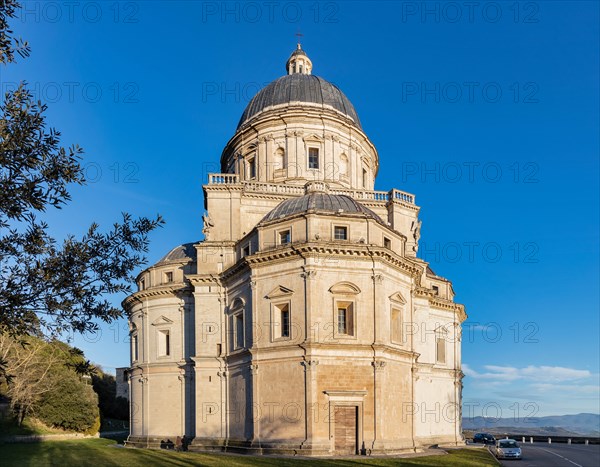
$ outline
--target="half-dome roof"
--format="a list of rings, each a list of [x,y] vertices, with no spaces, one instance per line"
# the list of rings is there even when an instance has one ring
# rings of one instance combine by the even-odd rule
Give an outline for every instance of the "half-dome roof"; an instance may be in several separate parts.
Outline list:
[[[351,102],[337,86],[318,76],[299,73],[294,73],[282,77],[269,84],[255,95],[246,108],[240,120],[238,127],[267,108],[273,106],[295,102],[306,102],[332,108],[352,119],[358,128],[362,129],[358,116]]]
[[[343,195],[334,195],[322,192],[311,192],[301,197],[293,198],[284,201],[277,206],[262,219],[262,222],[267,222],[292,216],[300,213],[312,211],[333,213],[338,214],[361,214],[385,225],[381,218],[371,210],[349,196]]]
[[[168,263],[172,261],[190,260],[195,261],[197,254],[196,250],[194,246],[195,243],[185,243],[187,244],[180,245],[174,248],[155,264],[159,265],[162,263]]]

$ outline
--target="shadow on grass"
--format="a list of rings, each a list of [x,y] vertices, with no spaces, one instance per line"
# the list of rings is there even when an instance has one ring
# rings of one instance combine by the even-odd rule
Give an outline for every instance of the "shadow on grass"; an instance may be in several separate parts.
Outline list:
[[[100,438],[114,441],[118,444],[123,445],[126,440],[128,436],[129,431],[123,431],[119,432],[115,431],[110,431],[112,432],[100,432]]]
[[[27,419],[20,427],[12,417],[7,417],[5,418],[0,418],[0,438],[5,436],[24,435],[30,435],[41,434],[36,430],[27,423]]]
[[[361,457],[342,459],[324,459],[312,460],[266,456],[262,457],[221,454],[211,454],[128,448],[113,449],[116,445],[112,439],[97,439],[58,441],[52,441],[28,444],[8,444],[0,445],[0,456],[2,467],[17,466],[56,466],[61,467],[78,466],[126,466],[130,467],[169,466],[177,467],[198,466],[229,466],[236,467],[259,466],[288,467],[317,465],[326,467],[343,466],[427,466],[431,467],[444,466],[469,467],[492,466],[498,465],[485,450],[463,449],[451,450],[448,455],[411,458],[369,458]]]

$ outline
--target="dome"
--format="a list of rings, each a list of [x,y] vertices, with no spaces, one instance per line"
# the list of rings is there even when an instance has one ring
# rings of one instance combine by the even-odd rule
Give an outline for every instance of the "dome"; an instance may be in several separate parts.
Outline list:
[[[314,75],[295,73],[280,78],[269,84],[255,95],[246,108],[238,124],[238,128],[245,122],[269,107],[282,104],[286,104],[298,101],[317,104],[335,109],[353,120],[358,128],[362,129],[358,116],[352,104],[338,87],[322,78]]]
[[[196,261],[196,250],[193,243],[185,243],[187,244],[180,245],[174,248],[166,255],[155,264],[157,265],[174,261],[189,260]]]
[[[244,123],[268,108],[273,106],[295,102],[305,102],[335,109],[351,119],[358,128],[362,129],[358,116],[351,102],[337,86],[320,77],[311,74],[312,63],[305,52],[298,43],[298,48],[292,53],[286,64],[288,74],[272,82],[256,94],[245,109],[237,127],[239,129]]]
[[[301,197],[288,199],[284,201],[277,206],[264,217],[261,222],[267,222],[281,219],[301,213],[312,211],[340,214],[361,214],[378,222],[385,225],[381,218],[375,213],[349,196],[343,195],[336,195],[320,192],[312,192]]]

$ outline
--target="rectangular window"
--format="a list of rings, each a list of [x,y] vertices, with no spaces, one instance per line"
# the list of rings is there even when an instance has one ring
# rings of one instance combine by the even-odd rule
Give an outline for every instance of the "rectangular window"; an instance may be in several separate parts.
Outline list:
[[[367,188],[368,181],[367,179],[368,175],[367,174],[367,170],[365,169],[363,169],[362,174],[362,180],[363,188]]]
[[[158,356],[170,356],[170,334],[168,330],[162,330],[158,332]]]
[[[244,321],[243,314],[239,314],[234,317],[235,325],[235,348],[238,349],[244,348]]]
[[[256,162],[255,158],[252,158],[248,160],[249,174],[249,178],[251,179],[255,179],[256,177]]]
[[[337,325],[338,333],[341,334],[347,334],[348,329],[347,326],[347,309],[345,308],[338,308],[337,313]]]
[[[353,303],[349,302],[338,302],[336,309],[336,324],[337,334],[346,337],[355,335],[354,328],[354,310]]]
[[[284,230],[286,231],[279,232],[279,241],[282,246],[291,242],[291,231],[289,230]]]
[[[140,291],[141,291],[145,290],[146,286],[145,285],[145,281],[143,278],[140,282],[140,286],[139,287]]]
[[[335,226],[334,229],[334,239],[337,240],[347,240],[347,227],[341,226]]]
[[[388,249],[391,249],[392,245],[391,244],[391,240],[389,238],[385,237],[384,238],[384,247]]]
[[[394,308],[391,314],[391,338],[392,342],[400,344],[403,343],[402,334],[402,313],[400,309]]]
[[[243,249],[242,253],[242,257],[249,256],[251,252],[250,245],[251,244],[247,244]]]
[[[166,272],[165,275],[165,283],[169,283],[173,282],[173,272]]]
[[[432,286],[433,293],[436,295],[439,295],[439,287],[434,285],[435,286]]]
[[[309,148],[309,169],[318,169],[319,167],[319,150],[316,148]]]
[[[289,309],[288,305],[286,305],[281,308],[281,337],[290,337],[290,328]]]
[[[439,363],[446,363],[446,345],[445,340],[443,335],[437,333],[436,338],[436,362]]]
[[[271,323],[272,326],[271,331],[272,340],[275,341],[284,338],[289,338],[291,335],[291,325],[290,304],[288,303],[273,304],[272,308]]]

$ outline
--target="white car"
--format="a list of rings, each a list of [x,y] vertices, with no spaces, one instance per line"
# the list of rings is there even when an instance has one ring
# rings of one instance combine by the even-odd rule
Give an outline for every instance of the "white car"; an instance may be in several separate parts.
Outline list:
[[[501,439],[496,442],[494,449],[494,454],[497,458],[508,459],[521,459],[523,454],[519,445],[516,440],[510,439]]]

